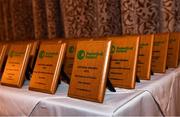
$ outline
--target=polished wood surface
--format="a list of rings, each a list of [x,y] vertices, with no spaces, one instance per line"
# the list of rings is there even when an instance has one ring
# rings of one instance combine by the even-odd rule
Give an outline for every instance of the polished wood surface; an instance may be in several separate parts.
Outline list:
[[[1,84],[11,86],[18,87],[22,87],[25,77],[25,73],[28,61],[30,54],[31,48],[31,44],[11,44],[10,51],[9,49],[8,57],[4,72],[1,80]]]
[[[112,83],[114,87],[127,88],[135,88],[136,76],[136,69],[138,53],[139,41],[139,36],[123,36],[121,37],[110,37],[107,39],[112,40],[111,57],[111,59],[109,73],[108,77]]]
[[[176,68],[178,65],[178,61],[179,63],[178,58],[179,60],[180,46],[180,33],[170,33],[169,43],[168,48],[167,63],[167,67],[172,68]]]
[[[154,36],[153,34],[151,35],[141,35],[140,37],[140,41],[139,50],[138,57],[137,70],[137,74],[138,78],[142,79],[143,80],[150,80],[151,70],[151,62],[152,56],[153,46]]]
[[[39,52],[38,55],[36,62],[35,67],[33,71],[32,77],[30,82],[29,89],[32,90],[48,93],[54,94],[56,90],[58,82],[58,79],[60,75],[60,72],[63,61],[64,56],[65,52],[66,44],[56,43],[42,43],[40,46]]]
[[[102,103],[104,99],[105,89],[106,89],[106,85],[108,70],[110,56],[111,42],[112,41],[79,41],[77,45],[76,53],[74,62],[73,66],[73,70],[72,72],[70,85],[68,93],[68,96],[81,99],[93,101]]]
[[[169,38],[169,33],[162,33],[160,34],[155,34],[154,42],[153,46],[152,61],[152,65],[151,67],[153,72],[158,73],[164,73],[166,70],[167,54],[168,50]]]

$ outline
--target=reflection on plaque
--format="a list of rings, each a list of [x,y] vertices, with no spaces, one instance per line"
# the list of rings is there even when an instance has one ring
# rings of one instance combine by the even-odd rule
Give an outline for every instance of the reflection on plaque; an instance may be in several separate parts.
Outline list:
[[[108,39],[112,40],[111,55],[111,59],[109,73],[108,77],[113,85],[114,87],[131,88],[135,88],[136,76],[136,67],[138,54],[139,40],[139,36],[123,36],[121,37],[109,37]]]
[[[167,61],[167,67],[171,67],[174,68],[178,66],[179,51],[180,47],[180,33],[170,33],[169,42],[168,50]]]
[[[0,71],[1,75],[0,76],[1,76],[4,70],[4,67],[6,62],[8,51],[8,44],[5,44],[1,43],[0,46]]]
[[[111,41],[79,41],[77,45],[75,58],[73,66],[73,70],[72,72],[70,85],[68,93],[68,96],[81,99],[93,101],[98,102],[103,102],[105,91],[107,79],[108,69],[109,61],[110,57]]]
[[[163,33],[159,34],[155,34],[153,46],[152,61],[152,65],[151,67],[153,72],[156,73],[164,73],[166,70],[167,53],[168,51],[169,35],[168,33]]]
[[[1,84],[11,86],[18,87],[22,87],[24,81],[25,75],[24,77],[26,69],[30,53],[31,48],[31,44],[11,44],[10,51],[9,49],[8,57],[4,72],[1,80]]]
[[[30,81],[29,89],[32,90],[48,93],[54,94],[57,88],[58,80],[59,77],[62,64],[64,55],[65,53],[66,44],[58,43],[41,43],[36,62],[35,67],[33,71],[32,77]]]
[[[150,80],[151,70],[151,63],[152,55],[153,47],[154,35],[143,35],[140,37],[139,50],[138,56],[137,71],[137,75],[140,79],[145,80]]]

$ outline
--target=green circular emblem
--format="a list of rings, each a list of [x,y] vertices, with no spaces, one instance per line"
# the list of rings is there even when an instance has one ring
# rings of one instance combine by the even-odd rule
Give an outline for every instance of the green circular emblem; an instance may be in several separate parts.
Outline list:
[[[10,51],[9,54],[10,57],[13,57],[14,51]]]
[[[73,53],[74,51],[74,46],[70,46],[69,49],[69,53]]]
[[[85,51],[83,50],[79,50],[77,54],[77,58],[80,60],[84,59],[85,55]]]
[[[45,51],[43,50],[41,50],[39,54],[39,58],[43,58],[45,54]]]
[[[114,45],[112,45],[111,48],[111,52],[112,54],[115,53],[115,49],[116,49]]]

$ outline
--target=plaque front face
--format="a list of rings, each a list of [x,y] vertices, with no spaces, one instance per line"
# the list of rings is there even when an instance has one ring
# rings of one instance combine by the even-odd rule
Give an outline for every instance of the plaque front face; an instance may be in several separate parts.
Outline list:
[[[8,55],[8,57],[4,72],[1,80],[1,84],[6,85],[17,87],[22,87],[24,80],[25,76],[24,76],[28,61],[30,53],[31,47],[31,45],[29,44],[13,44],[15,45],[11,45]]]
[[[150,80],[151,70],[151,63],[152,55],[153,47],[154,35],[142,35],[140,38],[139,51],[138,56],[137,71],[137,75],[140,79],[145,80]]]
[[[77,45],[74,63],[73,65],[73,69],[71,77],[70,85],[68,93],[68,96],[81,99],[93,101],[98,102],[103,102],[105,92],[107,76],[108,72],[108,67],[110,55],[111,41],[79,41]]]
[[[46,43],[42,44],[41,43],[40,47],[34,70],[33,71],[32,77],[30,81],[30,84],[29,89],[32,90],[48,93],[55,93],[57,86],[58,80],[60,73],[60,71],[62,64],[65,51],[66,44],[56,43],[52,44],[54,43],[49,44],[48,43],[44,44]]]
[[[155,34],[153,46],[152,61],[152,65],[151,67],[153,72],[156,73],[164,73],[166,70],[167,53],[168,51],[169,35],[168,33],[163,33],[159,34]]]
[[[179,51],[180,45],[180,33],[171,33],[169,39],[168,51],[167,60],[167,67],[174,68],[178,66]]]
[[[138,36],[125,36],[121,37],[109,37],[108,39],[112,40],[111,55],[111,60],[110,65],[108,78],[109,78],[114,87],[130,88],[134,88],[135,87],[136,75],[136,67],[138,54],[139,38]]]

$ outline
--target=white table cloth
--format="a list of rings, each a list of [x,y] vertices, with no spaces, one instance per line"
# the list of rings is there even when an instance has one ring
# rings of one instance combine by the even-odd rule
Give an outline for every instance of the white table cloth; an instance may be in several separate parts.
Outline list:
[[[159,108],[154,100],[154,98],[147,92],[143,92],[143,93],[137,96],[132,100],[128,102],[120,108],[114,113],[114,116],[163,116],[163,115]]]
[[[66,96],[67,94],[56,97],[49,98],[45,100],[39,102],[39,103],[36,107],[31,115],[37,115],[35,116],[42,115],[48,115],[54,116],[52,115],[71,116],[75,115],[78,116],[111,116],[116,114],[114,113],[118,113],[119,108],[131,101],[145,91],[128,90],[120,89],[122,90],[117,90],[117,92],[116,93],[107,91],[105,96],[104,103],[98,103],[92,102],[76,99],[71,98]]]
[[[100,116],[104,116],[135,115],[149,115],[153,116],[158,115],[158,116],[165,115],[180,115],[180,96],[179,92],[180,86],[180,68],[175,69],[170,69],[164,74],[155,74],[150,81],[142,81],[136,85],[136,89],[132,90],[116,88],[117,92],[111,92],[107,90],[105,96],[104,103],[100,104],[100,103],[91,102],[67,97],[68,85],[64,83],[60,84],[55,95],[53,95],[31,91],[28,90],[28,81],[26,81],[22,89],[14,88],[0,85],[0,115],[23,115],[27,116],[32,115],[30,116],[37,115],[44,115],[48,116],[49,115],[70,116],[74,115],[79,116],[94,116],[92,115]]]
[[[180,107],[178,104],[180,96],[178,92],[180,81],[179,76],[180,68],[176,69],[168,69],[165,74],[156,74],[152,76],[150,81],[148,81],[142,80],[141,83],[137,83],[136,88],[137,89],[132,90],[122,89],[116,88],[117,92],[115,93],[107,91],[106,92],[104,103],[99,105],[100,104],[96,103],[75,99],[65,97],[63,98],[57,97],[56,99],[50,98],[49,98],[45,101],[41,101],[36,107],[33,112],[32,115],[53,115],[70,116],[74,115],[79,116],[90,116],[94,115],[99,116],[105,115],[103,116],[116,116],[123,115],[121,116],[130,115],[128,116],[137,115],[155,116],[166,115],[180,115],[178,112]]]
[[[141,90],[149,92],[152,96],[157,104],[160,108],[161,112],[162,110],[163,115],[170,116],[180,115],[179,111],[180,109],[180,105],[178,104],[180,99],[180,96],[178,90],[180,90],[180,86],[179,88],[180,82],[180,69],[178,68],[176,69],[168,69],[165,74],[157,74],[157,73],[153,76],[151,76],[151,80],[149,81],[142,81],[136,85],[136,90]]]
[[[28,90],[28,81],[26,81],[23,86],[22,88],[16,88],[4,86],[0,85],[0,116],[3,115],[12,115],[25,116],[30,115],[36,105],[37,104],[42,100],[48,98],[46,97],[51,97],[55,96],[53,95],[42,93],[31,91]]]

